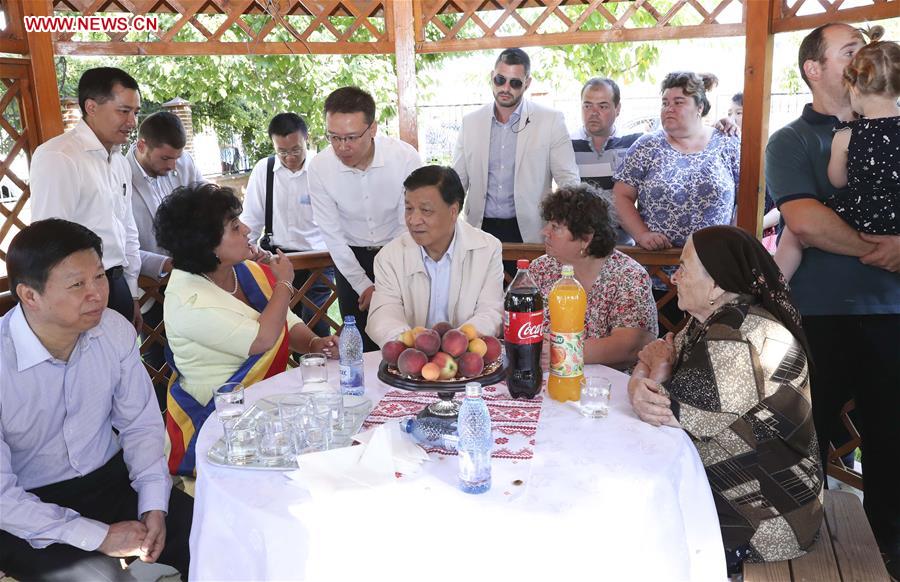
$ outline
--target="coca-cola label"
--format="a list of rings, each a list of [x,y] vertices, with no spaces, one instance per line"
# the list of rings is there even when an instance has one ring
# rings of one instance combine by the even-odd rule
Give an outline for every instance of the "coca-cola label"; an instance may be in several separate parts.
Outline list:
[[[514,312],[506,311],[504,319],[504,338],[506,342],[516,344],[530,344],[542,342],[543,337],[543,329],[544,315],[543,311],[529,312]]]

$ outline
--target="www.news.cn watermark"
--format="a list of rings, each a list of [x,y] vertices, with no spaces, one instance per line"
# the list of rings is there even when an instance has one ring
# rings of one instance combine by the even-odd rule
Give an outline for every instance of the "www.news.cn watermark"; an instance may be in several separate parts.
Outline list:
[[[31,32],[146,32],[144,31],[157,32],[159,28],[158,16],[130,15],[128,16],[24,16],[25,30]]]

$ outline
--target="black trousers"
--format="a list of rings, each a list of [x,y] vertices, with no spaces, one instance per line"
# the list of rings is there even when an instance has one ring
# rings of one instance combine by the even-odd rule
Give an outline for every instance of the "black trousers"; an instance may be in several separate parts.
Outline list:
[[[107,556],[97,551],[85,551],[66,544],[54,544],[42,549],[34,549],[25,541],[4,531],[0,531],[0,570],[21,581],[32,580],[62,581],[83,580],[99,581],[116,580],[133,580],[129,572],[122,570],[119,559]],[[34,489],[29,491],[44,501],[73,509],[83,516],[108,524],[137,519],[137,495],[130,483],[121,451],[103,466],[87,475]],[[178,569],[183,579],[187,580],[189,564],[189,541],[193,510],[193,499],[182,491],[172,489],[166,521],[166,543],[158,561]]]
[[[369,338],[365,331],[367,320],[368,311],[360,311],[358,304],[359,296],[341,272],[336,269],[336,284],[340,309],[343,317],[350,315],[354,316],[363,340],[363,347],[366,352],[380,350],[379,346]],[[370,279],[374,281],[374,272],[373,267],[374,259],[380,248],[370,247],[350,247],[357,260]]]
[[[134,319],[134,300],[129,289],[124,277],[124,272],[122,266],[118,266],[105,270],[109,284],[109,294],[107,307],[111,308],[121,314],[130,322]]]
[[[803,318],[803,326],[811,348],[814,367],[811,383],[813,416],[818,437],[822,462],[825,468],[829,441],[840,444],[843,434],[835,434],[835,421],[844,403],[851,398],[855,399],[862,450],[865,510],[880,547],[896,559],[900,557],[900,501],[897,469],[900,465],[900,353],[900,314],[875,315],[808,316]]]
[[[505,219],[484,217],[482,223],[482,230],[494,236],[502,242],[519,243],[523,242],[516,218]],[[514,277],[517,271],[516,265],[516,261],[503,261],[504,270],[510,277]]]

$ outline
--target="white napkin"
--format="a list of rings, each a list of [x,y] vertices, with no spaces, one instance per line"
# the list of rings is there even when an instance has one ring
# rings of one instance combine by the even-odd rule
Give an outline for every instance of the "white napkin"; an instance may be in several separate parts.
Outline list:
[[[297,456],[299,470],[286,473],[287,478],[306,486],[313,496],[327,495],[341,490],[362,487],[376,487],[390,484],[395,481],[395,472],[413,476],[421,470],[421,463],[429,458],[426,452],[404,436],[397,421],[392,421],[371,429],[354,437],[360,445]]]

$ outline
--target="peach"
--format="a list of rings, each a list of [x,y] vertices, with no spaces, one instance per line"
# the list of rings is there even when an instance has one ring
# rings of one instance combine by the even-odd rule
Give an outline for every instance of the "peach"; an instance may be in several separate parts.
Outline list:
[[[469,341],[468,346],[468,352],[477,353],[480,357],[484,356],[487,350],[487,347],[484,341],[480,338],[476,338]]]
[[[419,376],[423,367],[428,361],[427,356],[419,350],[413,348],[409,348],[402,352],[398,359],[398,368],[402,374],[415,377]]]
[[[421,370],[421,374],[424,380],[433,381],[438,379],[440,375],[440,368],[434,363],[429,362],[423,366]]]
[[[467,350],[468,345],[468,341],[465,335],[460,330],[452,329],[445,333],[442,339],[442,350],[454,357],[458,357]]]
[[[478,376],[483,372],[484,366],[484,361],[479,353],[473,352],[466,352],[460,358],[458,364],[459,372],[461,376],[470,378]]]
[[[413,335],[417,337],[418,335],[427,330],[428,329],[422,326],[417,326],[412,329],[412,331]]]
[[[449,322],[443,321],[434,325],[432,329],[438,333],[441,337],[448,331],[453,328]]]
[[[417,335],[415,339],[415,348],[423,352],[429,357],[434,355],[440,350],[441,344],[441,338],[438,333],[433,330],[427,329]]]
[[[492,336],[485,336],[481,338],[484,342],[486,346],[486,351],[483,357],[485,364],[493,362],[497,360],[501,357],[502,347],[498,339]]]
[[[407,347],[402,341],[393,340],[385,343],[381,351],[382,356],[385,361],[392,365],[397,365],[398,359],[401,354]]]
[[[478,338],[480,335],[476,328],[471,324],[466,323],[458,329],[466,336],[468,340],[472,340]]]
[[[402,342],[406,347],[411,348],[414,346],[415,340],[415,335],[412,330],[407,330],[398,337],[398,341]]]
[[[435,364],[440,370],[440,379],[451,379],[455,377],[458,367],[457,363],[451,355],[444,352],[439,352],[431,359],[431,363]]]

